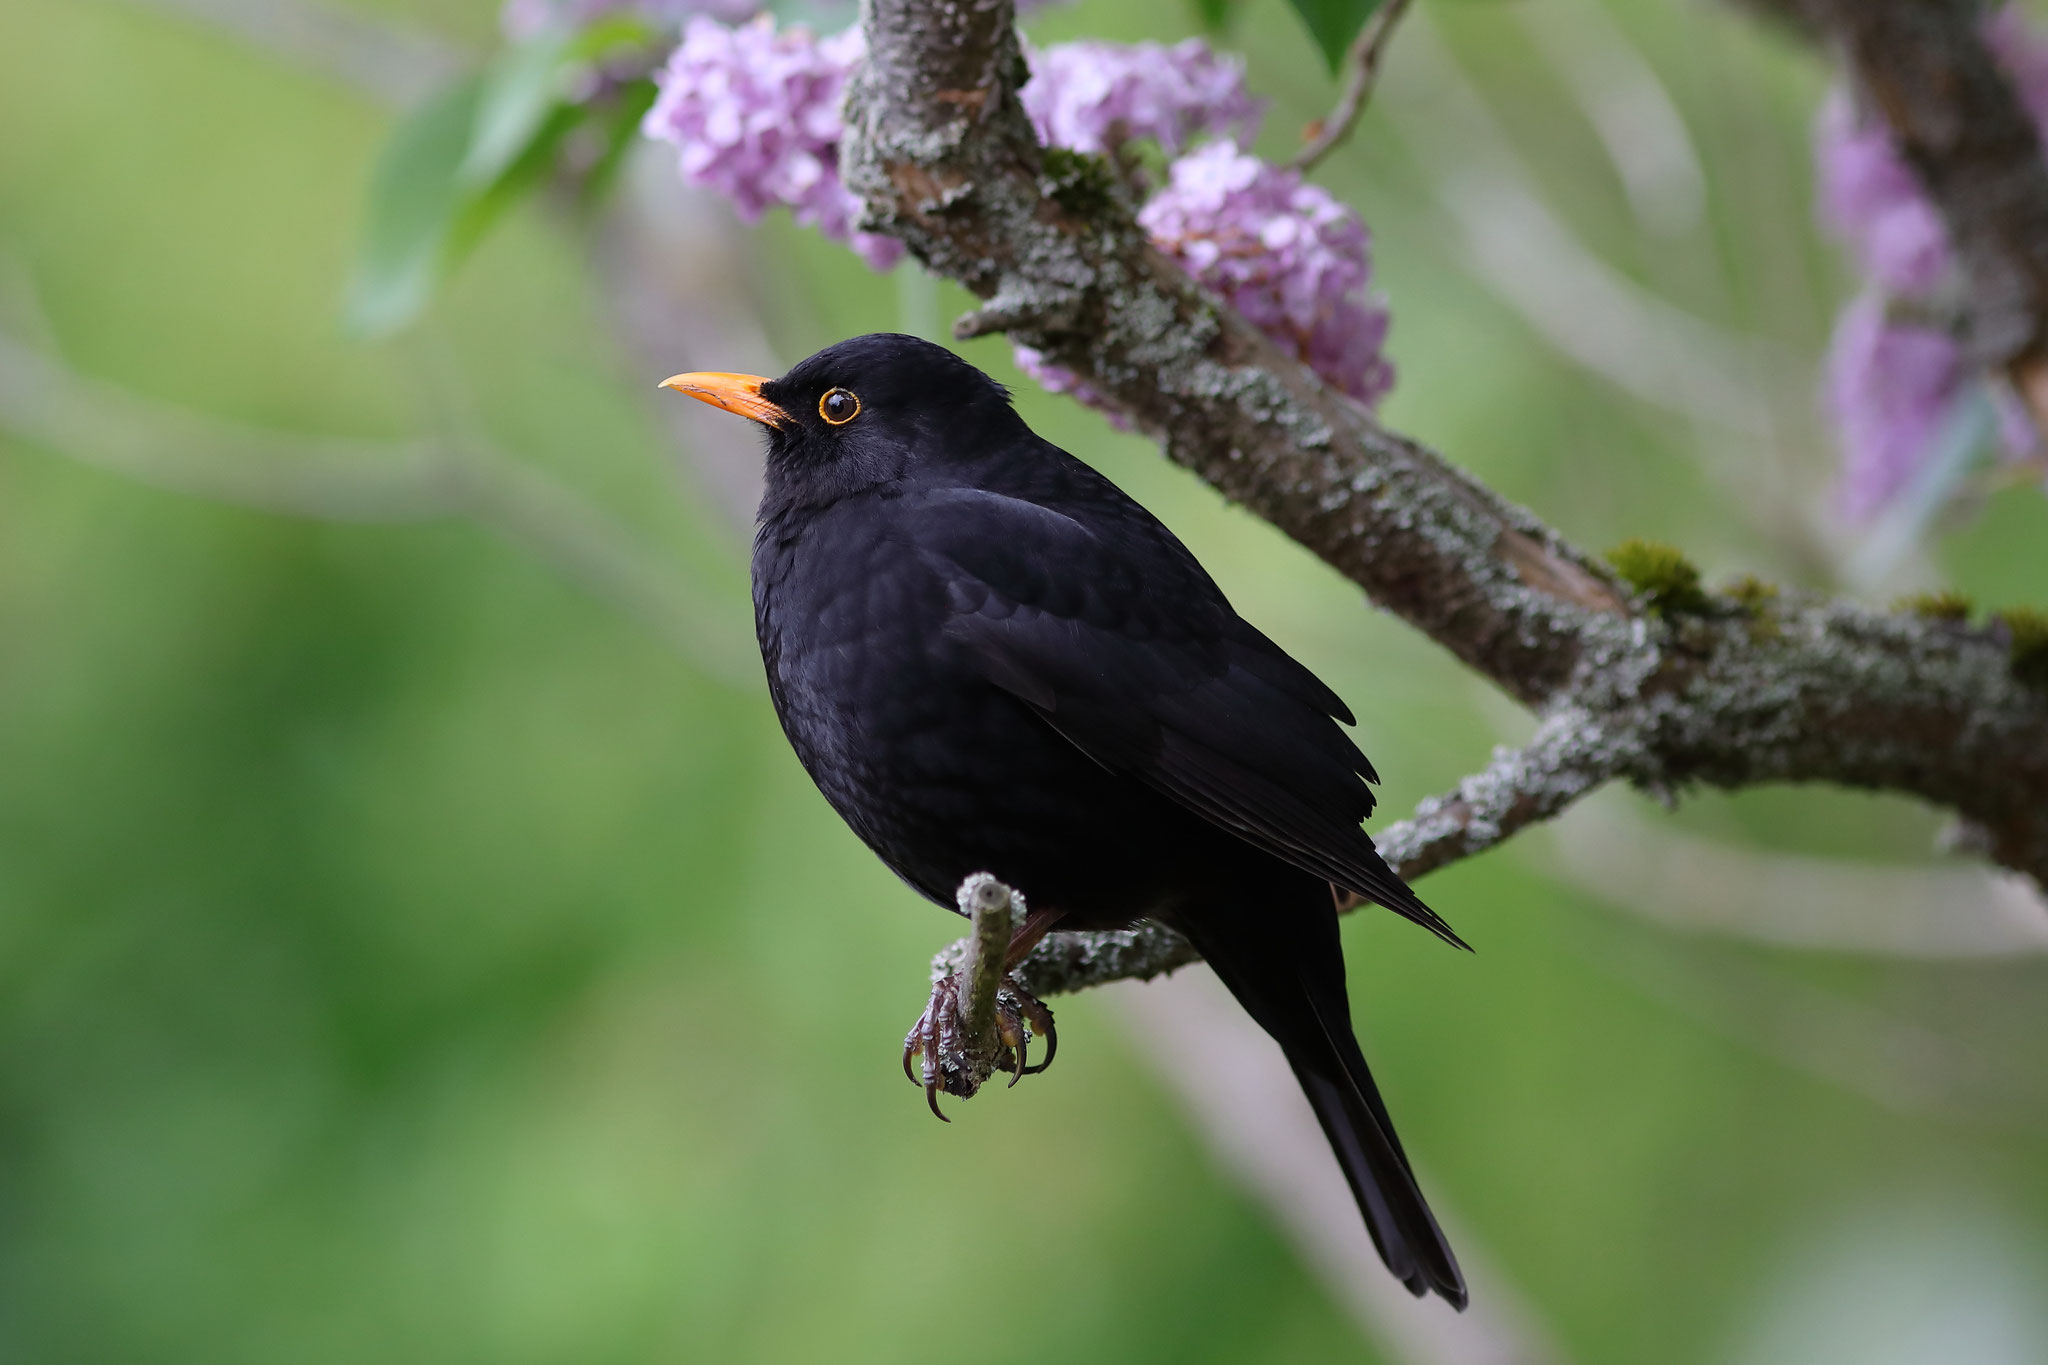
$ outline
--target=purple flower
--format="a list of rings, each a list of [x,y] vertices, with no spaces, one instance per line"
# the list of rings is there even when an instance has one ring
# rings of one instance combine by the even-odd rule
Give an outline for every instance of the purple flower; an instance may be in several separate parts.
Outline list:
[[[1903,490],[1929,456],[1952,403],[1969,379],[1959,343],[1945,329],[1891,318],[1884,297],[1868,292],[1851,303],[1838,322],[1828,358],[1827,392],[1842,442],[1843,464],[1838,492],[1843,513],[1854,520],[1867,519]]]
[[[1936,292],[1952,272],[1953,260],[1945,226],[1895,145],[1883,118],[1838,86],[1823,104],[1814,139],[1822,220],[1854,250],[1866,275],[1896,295],[1924,298]],[[2028,27],[2018,6],[2008,6],[1985,21],[1983,36],[2045,138],[2048,134],[2048,42]]]
[[[1952,293],[1956,265],[1945,225],[1896,147],[1882,118],[1837,88],[1822,107],[1815,138],[1821,217],[1853,250],[1874,288],[1844,309],[1829,348],[1827,387],[1842,446],[1841,504],[1848,516],[1867,518],[1903,489],[1932,452],[1939,426],[1957,394],[1981,377],[1969,371],[1955,336],[1937,324],[1897,320],[1889,299],[1938,306]],[[2048,137],[2048,41],[2029,27],[2018,6],[2009,6],[1985,20],[1985,39],[2039,128]],[[1998,439],[2007,454],[2023,455],[2040,444],[2024,409],[2008,395],[1998,403]]]
[[[1139,224],[1201,282],[1340,389],[1372,405],[1390,388],[1394,373],[1381,353],[1388,325],[1386,310],[1365,294],[1370,277],[1368,234],[1358,216],[1319,188],[1246,154],[1232,142],[1216,142],[1173,163],[1169,184],[1139,214]],[[864,54],[858,29],[819,41],[799,27],[778,32],[766,15],[733,29],[700,16],[692,19],[659,78],[660,96],[644,122],[646,134],[675,144],[684,181],[724,194],[750,222],[778,203],[834,239],[848,239],[878,270],[902,252],[896,240],[853,232],[862,205],[838,180],[839,102],[847,75]],[[1259,107],[1244,90],[1241,65],[1194,39],[1171,48],[1080,43],[1048,49],[1021,95],[1046,141],[1098,154],[1133,138],[1150,138],[1174,152],[1199,135],[1255,126]],[[1018,364],[1048,388],[1102,407],[1103,395],[1032,349],[1017,347]]]
[[[1198,135],[1235,133],[1248,141],[1257,129],[1263,107],[1245,89],[1243,61],[1215,53],[1200,39],[1191,38],[1169,48],[1151,41],[1128,46],[1087,40],[1065,43],[1031,54],[1032,77],[1018,93],[1043,143],[1089,153],[1111,152],[1132,139],[1152,139],[1170,154],[1181,152]]]
[[[1389,322],[1385,307],[1366,293],[1371,274],[1368,231],[1356,213],[1295,172],[1271,166],[1227,142],[1217,142],[1173,162],[1169,184],[1141,210],[1138,221],[1160,248],[1177,259],[1191,275],[1329,382],[1370,407],[1393,385],[1393,368],[1381,353]]]
[[[858,27],[820,40],[800,26],[778,31],[766,15],[733,29],[700,15],[688,22],[680,45],[656,77],[661,93],[642,126],[647,135],[676,145],[684,182],[721,193],[751,222],[776,204],[790,208],[799,224],[813,225],[833,240],[847,240],[874,269],[887,269],[901,255],[902,245],[891,238],[854,231],[862,204],[838,179],[839,100],[847,77],[863,55],[864,43]]]
[[[1953,267],[1945,228],[1934,206],[1925,198],[1916,177],[1898,153],[1885,123],[1860,111],[1845,89],[1832,90],[1819,115],[1816,152],[1822,219],[1853,249],[1865,274],[1895,293],[1922,297],[1936,291]]]

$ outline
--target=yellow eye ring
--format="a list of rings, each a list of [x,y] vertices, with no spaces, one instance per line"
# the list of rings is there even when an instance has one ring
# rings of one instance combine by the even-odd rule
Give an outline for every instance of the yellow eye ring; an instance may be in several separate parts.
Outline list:
[[[850,391],[842,388],[833,388],[820,397],[818,408],[819,415],[827,423],[833,425],[843,425],[859,415],[861,408],[860,398]]]

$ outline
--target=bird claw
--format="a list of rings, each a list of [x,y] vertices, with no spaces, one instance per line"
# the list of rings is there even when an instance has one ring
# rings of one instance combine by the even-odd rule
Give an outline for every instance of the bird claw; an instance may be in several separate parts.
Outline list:
[[[1014,1048],[1015,1066],[1002,1068],[1012,1071],[1011,1087],[1025,1075],[1039,1074],[1048,1068],[1056,1055],[1057,1035],[1052,1012],[1012,976],[1006,976],[998,994],[998,1028],[1005,1045]],[[1034,1031],[1045,1036],[1046,1054],[1037,1065],[1026,1065],[1028,1042]]]
[[[935,981],[927,1007],[904,1040],[903,1065],[906,1078],[923,1087],[932,1114],[949,1123],[936,1098],[940,1090],[964,1099],[973,1096],[990,1074],[1000,1070],[1011,1074],[1010,1087],[1025,1075],[1045,1071],[1056,1053],[1057,1037],[1052,1012],[1012,976],[1006,976],[997,995],[994,1049],[981,1050],[966,1036],[959,1009],[959,983],[950,972]],[[1028,1063],[1028,1044],[1034,1032],[1044,1036],[1047,1046],[1045,1057],[1035,1065]],[[914,1072],[913,1059],[921,1061]]]

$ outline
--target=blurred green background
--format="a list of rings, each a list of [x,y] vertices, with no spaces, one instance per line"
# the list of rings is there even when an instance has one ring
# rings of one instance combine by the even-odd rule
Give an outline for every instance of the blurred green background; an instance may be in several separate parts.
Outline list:
[[[335,319],[390,102],[246,35],[263,4],[8,0],[0,8],[0,331],[138,402],[300,435],[457,440],[551,481],[533,512],[490,494],[395,503],[367,521],[252,510],[261,458],[214,477],[76,421],[0,432],[0,1359],[45,1362],[1306,1361],[1384,1359],[1310,1274],[1263,1206],[1221,1174],[1109,1000],[1062,1000],[1059,1066],[933,1122],[896,1067],[933,952],[956,924],[903,889],[832,816],[785,749],[749,654],[744,539],[650,389],[670,369],[748,367],[756,355],[636,355],[590,262],[606,223],[536,203],[497,231],[412,334],[372,346],[345,341]],[[1987,950],[1942,939],[1991,880],[1937,858],[1938,816],[1900,801],[1808,789],[1698,798],[1673,816],[1629,797],[1430,879],[1424,891],[1481,951],[1455,955],[1386,916],[1347,923],[1359,1028],[1432,1193],[1573,1359],[1591,1362],[2048,1361],[2048,959],[2022,926]],[[1384,414],[1591,546],[1649,534],[1686,545],[1709,571],[1836,587],[1858,533],[1829,519],[1830,452],[1811,400],[1813,365],[1849,279],[1811,225],[1806,129],[1828,73],[1793,42],[1723,8],[1668,0],[1425,4],[1362,130],[1318,175],[1372,223],[1401,380]],[[1299,550],[1087,412],[1019,380],[999,340],[964,349],[1011,383],[1032,423],[1108,471],[1182,534],[1249,614],[1352,700],[1394,813],[1479,766],[1528,721]],[[965,297],[871,275],[846,251],[777,222],[705,238],[746,265],[728,284],[782,364],[856,331],[943,326]],[[1989,488],[1865,595],[1948,580],[1990,605],[2048,601],[2048,508],[2036,487]],[[1237,29],[1278,155],[1332,97],[1323,69],[1280,0],[1253,0]],[[1035,39],[1179,37],[1194,21],[1175,0],[1089,0],[1033,19]],[[478,60],[496,37],[491,0],[361,0],[355,12]],[[1708,843],[1753,882],[1603,875],[1636,839]],[[1684,135],[1631,162],[1599,91],[1666,100]],[[1661,382],[1720,365],[1755,402],[1722,412]],[[1843,880],[1842,902],[1773,904],[1785,867]],[[1627,342],[1633,307],[1678,339],[1667,358]],[[1588,260],[1620,291],[1614,311],[1573,283]],[[1926,940],[1865,944],[1860,909]],[[1799,944],[1763,942],[1786,915],[1812,925]],[[671,599],[688,629],[649,629]]]

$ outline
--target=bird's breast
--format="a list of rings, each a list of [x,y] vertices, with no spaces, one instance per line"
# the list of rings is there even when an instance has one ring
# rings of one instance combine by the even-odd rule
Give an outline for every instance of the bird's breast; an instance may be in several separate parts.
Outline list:
[[[754,568],[757,627],[777,714],[797,756],[829,802],[861,838],[914,887],[945,904],[964,874],[985,869],[1055,890],[1041,850],[1066,849],[1059,871],[1082,870],[1091,883],[1104,882],[1089,846],[1131,832],[1118,813],[1129,800],[1154,803],[1080,753],[1014,696],[990,683],[945,630],[964,585],[881,529],[837,526],[828,520],[758,544]]]
[[[797,754],[836,806],[846,788],[879,785],[910,759],[923,737],[958,724],[962,697],[977,686],[943,629],[948,607],[945,585],[932,568],[882,529],[838,524],[847,519],[820,518],[812,524],[758,547],[755,565],[756,626],[778,715]]]

